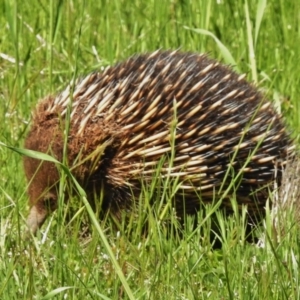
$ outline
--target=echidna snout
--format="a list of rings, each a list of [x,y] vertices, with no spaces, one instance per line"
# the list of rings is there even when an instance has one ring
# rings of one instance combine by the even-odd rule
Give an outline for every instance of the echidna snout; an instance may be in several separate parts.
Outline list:
[[[271,105],[253,85],[227,67],[203,55],[173,51],[157,51],[152,53],[134,56],[114,66],[106,68],[103,72],[95,72],[77,81],[74,86],[70,85],[55,97],[47,97],[38,104],[33,117],[32,126],[25,142],[26,148],[50,154],[62,161],[64,138],[64,123],[67,113],[67,107],[71,103],[70,126],[67,147],[67,160],[75,177],[85,188],[88,195],[100,193],[100,186],[104,191],[103,210],[108,209],[117,212],[130,205],[132,199],[131,190],[139,191],[141,178],[147,181],[152,179],[162,158],[168,158],[175,153],[172,165],[167,161],[159,168],[161,177],[167,176],[179,179],[180,188],[173,202],[178,214],[196,212],[202,202],[207,204],[223,194],[215,192],[228,189],[235,175],[239,175],[238,186],[232,189],[223,200],[222,206],[230,210],[230,198],[234,192],[238,204],[247,205],[250,216],[263,211],[275,173],[275,164],[279,173],[276,178],[280,185],[280,171],[293,147],[280,116],[275,112]],[[30,210],[28,225],[33,233],[43,224],[49,212],[57,207],[52,204],[50,210],[46,208],[49,193],[53,202],[57,201],[57,185],[59,175],[54,164],[24,157],[25,172],[29,183]]]

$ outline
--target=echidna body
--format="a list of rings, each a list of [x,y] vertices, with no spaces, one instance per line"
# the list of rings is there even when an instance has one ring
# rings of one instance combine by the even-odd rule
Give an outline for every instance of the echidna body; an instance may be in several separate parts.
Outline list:
[[[67,162],[77,180],[84,186],[90,198],[102,189],[104,193],[103,209],[121,210],[132,202],[132,191],[139,191],[141,178],[146,181],[153,179],[158,164],[166,158],[163,165],[159,169],[159,176],[177,178],[179,186],[178,193],[174,197],[174,204],[179,215],[184,212],[195,213],[200,206],[200,202],[210,202],[221,197],[223,192],[228,189],[234,177],[237,185],[227,191],[222,203],[224,207],[230,207],[230,197],[234,194],[239,205],[247,204],[249,214],[253,215],[263,210],[269,194],[269,188],[275,177],[275,169],[279,170],[276,178],[280,185],[280,170],[293,147],[280,116],[275,112],[271,105],[256,88],[229,68],[203,55],[168,51],[157,51],[152,53],[135,56],[114,66],[106,68],[103,72],[95,72],[78,81],[56,96],[49,96],[39,103],[34,114],[32,127],[25,143],[26,148],[52,154],[58,161],[62,161],[65,136],[65,119],[71,119],[67,141]],[[42,225],[49,212],[48,205],[53,210],[57,205],[57,185],[59,174],[54,164],[25,157],[24,162],[26,175],[29,181],[29,192],[31,209],[28,219],[28,225],[33,233]]]

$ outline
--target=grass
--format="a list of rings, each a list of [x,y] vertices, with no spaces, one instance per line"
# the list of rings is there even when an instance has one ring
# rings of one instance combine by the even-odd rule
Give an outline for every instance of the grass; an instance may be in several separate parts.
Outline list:
[[[300,299],[299,286],[299,248],[298,228],[291,211],[283,220],[286,230],[279,241],[274,240],[270,234],[270,221],[266,224],[269,235],[263,249],[245,242],[243,226],[243,214],[235,214],[227,219],[219,212],[217,219],[221,229],[217,237],[222,243],[220,250],[212,250],[212,242],[209,237],[212,220],[200,213],[198,221],[202,230],[194,229],[192,219],[188,218],[185,231],[175,225],[171,239],[166,226],[158,217],[160,212],[159,207],[152,210],[146,202],[149,188],[145,187],[140,214],[127,216],[116,231],[111,220],[91,220],[83,202],[78,200],[61,207],[43,227],[43,235],[32,241],[23,241],[24,221],[28,213],[25,177],[22,170],[22,157],[8,148],[0,147],[0,299],[252,299]],[[183,1],[127,1],[123,0],[107,1],[56,1],[52,0],[14,1],[3,0],[0,4],[1,45],[0,50],[0,141],[12,147],[22,148],[30,119],[31,111],[39,99],[63,88],[72,78],[126,58],[134,53],[169,48],[200,52],[208,52],[210,56],[232,65],[237,71],[247,73],[247,78],[256,82],[284,115],[291,131],[297,142],[300,125],[300,108],[298,98],[300,93],[299,72],[300,15],[298,9],[298,0],[286,1]],[[81,226],[85,219],[92,233],[87,237],[80,236]],[[67,211],[77,212],[69,222],[65,222]],[[150,230],[146,236],[142,229],[143,222],[148,222]],[[162,214],[167,219],[172,217],[172,210]],[[259,227],[255,234],[260,235],[264,229]],[[215,208],[207,207],[207,215]]]

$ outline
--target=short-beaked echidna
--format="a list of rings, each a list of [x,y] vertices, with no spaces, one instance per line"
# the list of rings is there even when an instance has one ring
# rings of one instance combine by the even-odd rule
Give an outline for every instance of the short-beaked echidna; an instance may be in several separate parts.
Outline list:
[[[156,51],[156,52],[134,56],[101,72],[92,73],[70,85],[62,92],[56,96],[49,96],[39,102],[33,116],[33,124],[25,142],[25,148],[52,154],[57,160],[62,161],[65,137],[65,119],[70,120],[67,142],[67,162],[75,177],[84,187],[89,197],[103,191],[103,209],[121,210],[132,202],[132,191],[139,191],[141,180],[152,179],[163,156],[167,159],[159,168],[159,176],[178,178],[179,191],[174,197],[174,205],[179,215],[183,213],[194,213],[200,206],[200,202],[206,203],[222,197],[222,191],[230,189],[222,201],[223,207],[230,207],[230,198],[234,193],[238,204],[247,205],[249,214],[254,215],[259,211],[263,211],[269,194],[269,188],[275,177],[275,170],[278,170],[277,179],[280,184],[280,170],[293,147],[280,116],[274,110],[271,103],[251,84],[228,67],[210,59],[206,55],[174,51]],[[59,172],[53,163],[25,157],[24,162],[26,176],[29,181],[29,192],[31,208],[27,224],[33,233],[42,225],[48,214],[48,206],[55,210],[57,203],[57,184],[59,180]],[[229,189],[234,177],[238,177],[235,186]]]

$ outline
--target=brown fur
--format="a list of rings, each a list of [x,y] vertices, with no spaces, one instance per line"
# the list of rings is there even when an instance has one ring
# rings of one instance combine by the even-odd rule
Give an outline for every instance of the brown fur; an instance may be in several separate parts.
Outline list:
[[[113,155],[114,150],[118,145],[118,128],[112,124],[111,126],[101,124],[100,120],[87,128],[84,136],[80,136],[76,135],[77,130],[71,126],[69,134],[67,151],[68,155],[68,162],[70,167],[73,171],[79,183],[87,187],[88,195],[99,191],[101,184],[99,178],[104,177],[106,161]],[[49,213],[57,208],[57,194],[59,177],[59,173],[57,167],[54,163],[46,161],[42,161],[29,157],[24,157],[24,167],[26,176],[29,181],[28,193],[30,197],[30,204],[32,208],[27,221],[29,227],[33,233],[43,224]],[[59,112],[50,115],[46,110],[48,105],[55,99],[49,96],[39,104],[33,117],[33,125],[30,132],[25,141],[25,148],[53,155],[58,161],[62,161],[64,140],[63,139],[64,123],[59,117]],[[102,145],[108,135],[113,141],[105,150],[105,155],[101,157],[102,166],[103,170],[98,170],[99,165],[97,151],[97,147]],[[92,156],[89,160],[84,161],[88,156]],[[106,181],[106,186],[110,185]],[[94,171],[90,172],[93,167]]]
[[[179,213],[185,212],[194,213],[200,206],[200,195],[203,203],[222,197],[218,192],[230,164],[235,175],[240,171],[248,157],[259,146],[257,151],[243,171],[240,185],[235,192],[239,205],[247,204],[250,216],[263,211],[268,195],[268,188],[274,179],[274,166],[275,162],[281,169],[291,148],[291,143],[280,117],[254,87],[229,69],[202,55],[164,51],[134,57],[113,67],[107,69],[102,73],[95,73],[76,83],[73,98],[72,117],[67,142],[67,163],[76,178],[85,188],[90,199],[92,194],[99,194],[102,186],[104,190],[103,210],[110,208],[117,211],[131,204],[131,190],[138,193],[141,176],[147,180],[152,180],[156,164],[163,155],[170,156],[170,130],[174,117],[174,104],[178,105],[176,113],[177,117],[175,149],[176,158],[171,173],[178,173],[183,186],[176,196],[177,201],[176,206]],[[66,111],[69,95],[67,91],[54,97],[47,97],[39,103],[33,117],[31,129],[25,143],[25,148],[51,154],[58,160],[62,162]],[[30,199],[31,211],[28,218],[28,226],[33,233],[43,224],[49,212],[57,207],[57,184],[60,175],[55,165],[49,162],[43,162],[25,156],[24,163],[26,176],[30,182],[28,191]],[[230,210],[230,198],[233,193],[232,189],[223,200],[223,206]],[[223,187],[223,192],[229,185],[233,176],[231,171]],[[167,162],[161,172],[162,177],[169,174]],[[254,196],[249,195],[258,189],[262,189]],[[159,98],[154,108],[150,105]],[[239,150],[233,163],[236,152],[236,146]],[[279,184],[281,175],[276,176]],[[265,141],[260,137],[266,134]],[[197,194],[192,186],[198,189]],[[151,136],[157,137],[151,140]]]

